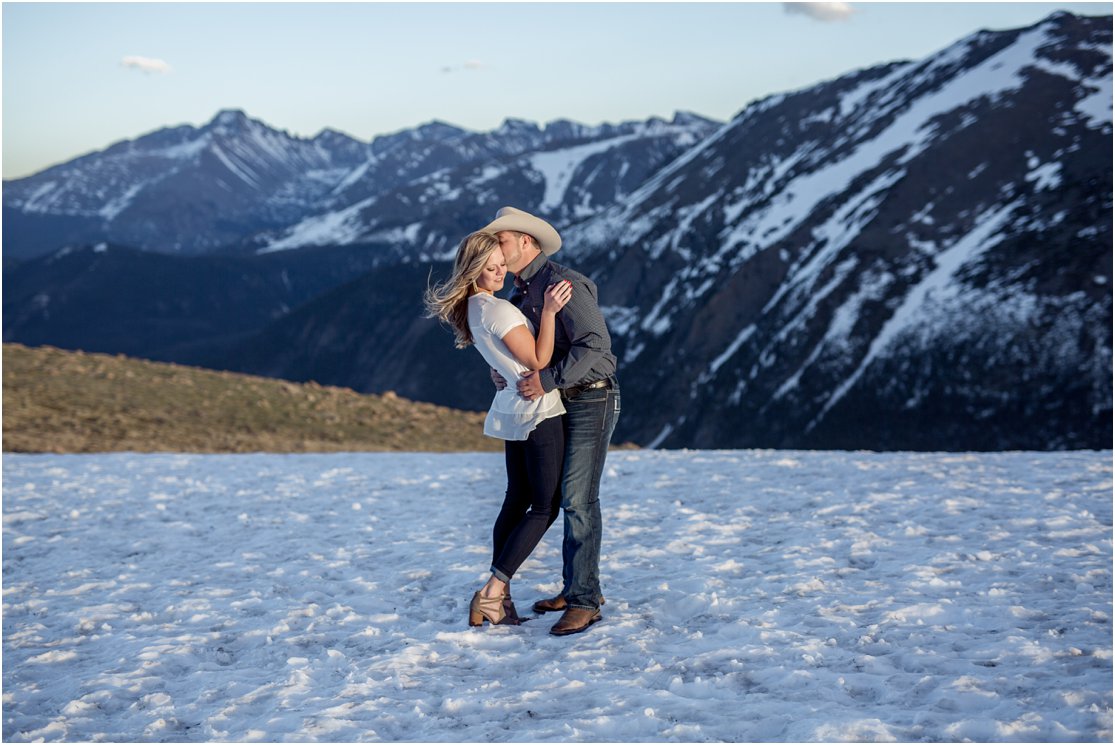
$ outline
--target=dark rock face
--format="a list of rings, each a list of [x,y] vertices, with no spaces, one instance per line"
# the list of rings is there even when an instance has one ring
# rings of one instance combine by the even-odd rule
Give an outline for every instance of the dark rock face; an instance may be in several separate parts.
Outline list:
[[[335,286],[361,276],[374,266],[374,254],[359,248],[331,248],[260,257],[203,256],[185,257],[142,251],[108,244],[66,250],[4,268],[4,340],[97,352],[117,353],[188,364],[210,364],[235,344]]]
[[[314,380],[323,384],[350,387],[361,392],[394,392],[403,397],[472,410],[486,410],[494,392],[485,362],[474,349],[455,350],[450,332],[423,315],[422,292],[429,277],[445,275],[449,267],[409,263],[382,267],[322,295],[273,324],[213,362],[226,369],[299,381]]]

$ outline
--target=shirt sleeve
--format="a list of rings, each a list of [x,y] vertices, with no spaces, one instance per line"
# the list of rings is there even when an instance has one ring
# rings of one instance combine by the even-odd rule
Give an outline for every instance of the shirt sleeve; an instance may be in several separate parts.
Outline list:
[[[608,359],[611,342],[602,313],[599,309],[595,285],[585,279],[575,281],[574,298],[557,314],[557,320],[563,325],[571,344],[568,353],[559,364],[540,371],[539,380],[544,390],[548,392],[556,388],[564,388],[581,383],[593,369],[602,370],[607,369],[607,374],[614,373],[614,366]]]
[[[498,299],[498,302],[487,304],[482,317],[482,325],[498,339],[502,339],[507,333],[517,326],[526,325],[526,317],[508,301]]]

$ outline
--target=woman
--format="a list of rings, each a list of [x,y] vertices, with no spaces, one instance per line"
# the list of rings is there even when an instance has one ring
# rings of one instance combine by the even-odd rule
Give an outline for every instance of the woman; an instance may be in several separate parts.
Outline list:
[[[471,600],[468,624],[479,627],[486,618],[491,623],[520,623],[510,599],[509,583],[515,572],[527,558],[556,517],[559,507],[565,436],[561,416],[566,412],[556,389],[531,402],[521,397],[513,385],[497,392],[486,417],[484,434],[504,440],[508,486],[503,506],[493,528],[493,558],[490,578]],[[517,380],[522,373],[547,367],[552,356],[556,313],[571,299],[572,285],[567,280],[548,287],[536,337],[528,319],[511,303],[493,295],[503,288],[507,267],[496,235],[479,231],[466,237],[459,246],[452,275],[446,282],[427,290],[425,298],[428,315],[448,323],[454,331],[458,349],[474,343],[488,364],[508,380]]]

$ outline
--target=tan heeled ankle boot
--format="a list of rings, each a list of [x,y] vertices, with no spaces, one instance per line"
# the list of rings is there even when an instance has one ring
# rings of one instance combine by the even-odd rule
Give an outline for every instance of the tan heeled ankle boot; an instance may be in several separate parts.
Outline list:
[[[503,595],[503,604],[505,614],[517,624],[530,619],[525,619],[519,616],[509,592]]]
[[[474,595],[470,604],[469,615],[469,626],[482,626],[485,619],[492,624],[516,624],[515,620],[511,619],[507,614],[504,603],[504,596],[485,597],[478,591]]]

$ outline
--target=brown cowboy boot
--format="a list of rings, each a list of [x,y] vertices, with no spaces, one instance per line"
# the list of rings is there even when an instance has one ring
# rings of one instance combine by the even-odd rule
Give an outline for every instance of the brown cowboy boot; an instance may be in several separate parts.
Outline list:
[[[600,621],[602,617],[599,610],[587,608],[567,607],[560,620],[550,629],[550,634],[560,636],[578,633],[585,631],[593,624]]]
[[[555,611],[564,611],[567,606],[565,598],[560,594],[555,597],[541,600],[534,603],[533,610],[538,613],[543,613]],[[600,596],[600,606],[605,605],[605,600],[603,596]]]

